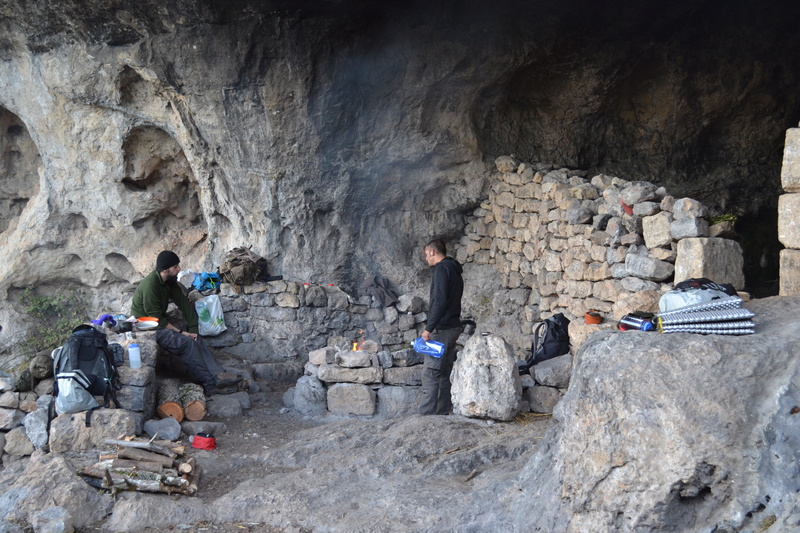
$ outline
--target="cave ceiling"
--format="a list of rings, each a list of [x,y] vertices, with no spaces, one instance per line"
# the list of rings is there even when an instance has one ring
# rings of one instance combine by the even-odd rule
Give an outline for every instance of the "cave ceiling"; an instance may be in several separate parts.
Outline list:
[[[418,263],[414,250],[431,234],[459,236],[465,215],[482,201],[493,158],[509,153],[525,160],[655,182],[677,195],[699,198],[716,213],[732,212],[757,223],[761,213],[774,211],[780,191],[780,165],[785,130],[800,122],[800,2],[465,1],[428,2],[194,1],[66,0],[57,2],[9,0],[0,4],[0,62],[31,65],[39,87],[67,102],[106,110],[120,124],[120,148],[132,132],[155,128],[176,139],[181,175],[162,186],[191,191],[192,209],[171,207],[170,216],[187,226],[201,219],[204,236],[231,235],[212,251],[206,237],[195,237],[196,254],[218,260],[226,248],[250,241],[283,270],[291,262],[299,276],[350,278]],[[49,170],[54,137],[24,79],[0,83],[0,104],[26,125],[43,156],[46,177],[71,170]],[[120,184],[145,179],[124,175],[131,144],[119,154]]]

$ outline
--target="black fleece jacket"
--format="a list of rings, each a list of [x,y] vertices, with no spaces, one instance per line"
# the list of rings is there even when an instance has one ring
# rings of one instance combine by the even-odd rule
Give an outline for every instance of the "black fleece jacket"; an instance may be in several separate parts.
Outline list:
[[[435,265],[430,291],[428,319],[426,325],[427,331],[432,332],[436,329],[449,329],[461,327],[461,301],[463,292],[462,265],[452,257],[448,256]]]

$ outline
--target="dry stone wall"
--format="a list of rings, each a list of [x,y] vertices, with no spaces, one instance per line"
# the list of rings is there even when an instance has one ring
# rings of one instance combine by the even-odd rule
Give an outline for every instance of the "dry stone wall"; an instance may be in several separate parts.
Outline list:
[[[780,252],[780,282],[779,293],[783,296],[800,294],[800,128],[787,129],[781,175],[782,186],[785,194],[779,197],[778,214],[778,230],[779,240],[786,248]]]
[[[471,265],[493,265],[500,275],[502,287],[510,294],[528,295],[515,319],[525,324],[524,333],[528,334],[538,320],[562,312],[577,326],[587,311],[598,311],[607,321],[615,321],[625,314],[634,310],[656,311],[659,297],[677,281],[692,277],[706,277],[720,283],[732,283],[738,290],[744,287],[742,250],[729,227],[723,224],[710,226],[706,218],[707,210],[701,203],[689,198],[674,198],[664,189],[646,181],[631,181],[601,174],[588,179],[585,172],[526,163],[507,155],[495,160],[496,172],[486,199],[469,217],[465,232],[454,254],[468,271]],[[522,335],[515,340],[520,351],[528,345],[530,336]]]

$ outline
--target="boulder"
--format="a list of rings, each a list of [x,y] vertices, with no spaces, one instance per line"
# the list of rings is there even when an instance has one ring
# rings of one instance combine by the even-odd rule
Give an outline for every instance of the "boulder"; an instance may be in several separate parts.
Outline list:
[[[561,399],[562,395],[558,389],[548,386],[538,385],[525,390],[522,399],[528,403],[530,411],[538,413],[547,414],[552,413],[555,407]]]
[[[133,413],[120,409],[108,409],[102,408],[93,411],[91,415],[91,425],[86,427],[86,412],[59,415],[51,421],[49,440],[51,452],[84,452],[104,445],[105,439],[116,439],[124,435],[135,435],[136,423]]]
[[[568,388],[573,365],[572,362],[572,355],[566,354],[539,363],[530,369],[532,374],[537,384],[558,388]]]
[[[28,437],[24,427],[17,427],[6,433],[5,440],[4,452],[10,455],[21,456],[27,456],[32,454],[35,449],[33,444]]]
[[[31,523],[36,533],[72,533],[74,530],[73,519],[70,513],[62,507],[57,506],[46,509],[31,516]]]
[[[354,383],[338,383],[329,387],[327,393],[327,401],[328,411],[335,415],[373,415],[376,410],[376,393],[369,387],[365,385]]]
[[[195,435],[199,433],[207,433],[213,435],[222,435],[227,429],[226,425],[222,422],[202,421],[185,421],[181,423],[181,430],[187,435]]]
[[[384,386],[377,391],[377,399],[378,403],[377,408],[379,415],[386,418],[391,418],[416,414],[418,410],[421,397],[421,387],[395,386]]]
[[[47,378],[46,379],[39,381],[34,388],[34,392],[39,396],[48,395],[52,394],[55,378]]]
[[[212,397],[208,398],[206,406],[208,415],[227,419],[234,417],[241,416],[243,411],[239,400],[228,395],[213,395]]]
[[[717,283],[730,283],[738,290],[744,289],[743,258],[742,249],[738,242],[726,239],[712,238],[689,238],[679,241],[675,266],[675,281],[679,282],[691,278],[698,278],[705,277]]]
[[[0,495],[0,518],[24,524],[32,523],[34,515],[54,507],[62,507],[72,516],[72,525],[77,528],[89,528],[109,514],[113,505],[112,497],[91,487],[79,476],[75,475],[73,468],[62,455],[52,453],[48,455],[38,451],[33,454],[22,475],[9,486],[0,489],[5,492]]]
[[[746,305],[756,313],[756,335],[728,336],[681,334],[629,334],[609,331],[596,334],[580,349],[568,391],[552,413],[559,423],[545,439],[551,444],[536,451],[516,480],[522,493],[512,507],[514,531],[757,531],[762,520],[771,515],[788,519],[796,510],[795,452],[800,442],[793,413],[800,404],[800,390],[795,385],[800,379],[800,296],[753,300]],[[537,513],[531,513],[530,499],[537,498]]]
[[[0,394],[0,408],[15,409],[19,408],[20,393],[16,391],[7,391]]]
[[[0,431],[8,431],[22,424],[22,422],[26,414],[19,409],[0,408]]]
[[[298,380],[294,390],[293,403],[292,407],[303,415],[307,415],[314,416],[323,414],[326,409],[326,391],[321,381],[315,377],[311,376],[303,376]]]
[[[500,337],[491,334],[471,337],[455,362],[452,374],[452,397],[454,413],[473,418],[488,418],[504,421],[512,420],[518,412],[521,392],[521,382],[517,367],[517,360],[508,344]]]
[[[49,436],[47,428],[48,420],[48,411],[45,407],[44,409],[38,409],[26,415],[23,421],[26,434],[35,449],[40,449],[47,445]]]
[[[143,431],[152,437],[166,440],[175,441],[180,437],[181,431],[181,425],[177,420],[171,417],[161,419],[150,419],[143,423]]]

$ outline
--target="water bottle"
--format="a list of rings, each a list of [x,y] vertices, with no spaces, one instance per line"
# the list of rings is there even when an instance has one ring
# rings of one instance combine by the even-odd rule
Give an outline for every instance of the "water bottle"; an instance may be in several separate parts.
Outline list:
[[[141,367],[141,358],[139,346],[137,343],[133,343],[128,346],[129,362],[131,369],[137,369]]]
[[[624,331],[629,330],[633,330],[650,331],[654,329],[653,323],[649,320],[631,315],[624,315],[619,322],[619,329]]]

